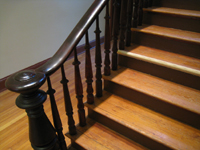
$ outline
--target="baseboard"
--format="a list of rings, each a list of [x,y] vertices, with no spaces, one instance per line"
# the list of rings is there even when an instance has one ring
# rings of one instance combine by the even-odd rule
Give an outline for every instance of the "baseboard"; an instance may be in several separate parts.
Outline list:
[[[25,70],[34,69],[38,68],[39,67],[48,61],[50,58],[47,59],[33,65],[18,71],[17,72]],[[11,75],[9,75],[1,79],[0,80],[0,92],[4,91],[5,89],[6,91],[5,83],[6,79]],[[78,55],[84,52],[85,50],[84,48],[85,44],[83,44],[77,47],[77,51]],[[96,41],[97,40],[92,40],[94,41],[90,41],[90,45],[91,47],[95,47]],[[100,42],[101,44],[104,43],[104,36],[100,38]],[[71,53],[68,59],[73,58],[74,54],[72,53]]]

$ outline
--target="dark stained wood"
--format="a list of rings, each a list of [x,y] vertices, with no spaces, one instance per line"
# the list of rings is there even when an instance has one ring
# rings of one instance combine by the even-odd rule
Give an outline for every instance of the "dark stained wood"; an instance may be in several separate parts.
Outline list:
[[[109,8],[109,2],[106,7],[106,11],[105,22],[105,36],[104,41],[105,39],[104,43],[105,53],[105,57],[104,66],[105,64],[104,69],[104,75],[108,76],[109,74],[110,76],[110,55],[109,57],[110,51],[110,32],[112,32],[108,29],[110,29],[110,23]]]
[[[62,124],[59,113],[57,108],[57,104],[56,104],[54,95],[55,91],[52,87],[50,79],[50,77],[47,77],[48,89],[47,94],[49,95],[51,104],[52,115],[53,117],[54,126],[57,132],[59,143],[61,150],[67,150],[67,146],[66,145],[64,136],[62,132],[63,129]]]
[[[129,0],[128,3],[127,19],[127,25],[126,32],[126,36],[125,40],[127,48],[129,45],[130,47],[131,41],[131,26],[132,18],[133,4],[133,0]]]
[[[144,8],[148,8],[149,6],[149,0],[144,0]],[[140,1],[141,1],[142,0],[140,0]]]
[[[119,43],[119,48],[120,50],[124,50],[125,48],[125,33],[127,25],[127,5],[128,1],[126,0],[122,0],[121,3],[120,19],[120,28]]]
[[[152,7],[153,3],[153,0],[149,0],[149,5],[147,6]]]
[[[67,85],[69,81],[67,80],[65,74],[64,67],[62,64],[61,69],[62,78],[61,82],[63,86],[63,90],[64,96],[65,107],[66,113],[68,117],[68,127],[70,135],[73,135],[77,133],[76,131],[75,122],[73,118],[73,110],[71,102],[70,93],[69,95],[68,85]]]
[[[22,71],[11,76],[10,76],[6,82],[6,87],[10,90],[21,94],[16,98],[16,104],[19,108],[27,110],[26,111],[28,116],[29,124],[29,138],[32,146],[35,150],[44,149],[42,150],[47,150],[51,148],[54,149],[59,149],[59,147],[55,130],[44,112],[43,108],[43,104],[47,98],[47,94],[43,91],[38,89],[42,86],[46,79],[45,75],[42,73],[38,73],[32,70],[25,70],[27,71]]]
[[[138,23],[139,27],[140,26],[142,25],[143,17],[143,0],[140,0],[139,9]]]
[[[85,113],[83,101],[83,87],[82,85],[80,71],[79,66],[80,62],[78,61],[76,47],[74,49],[74,60],[73,64],[75,67],[74,72],[75,70],[75,91],[77,96],[76,97],[78,101],[78,106],[79,122],[80,126],[85,126],[86,124]]]
[[[102,61],[101,52],[100,37],[100,34],[101,32],[99,28],[99,17],[97,17],[96,20],[96,28],[95,32],[96,36],[96,42],[95,55],[96,71],[96,95],[97,97],[101,97],[102,95],[102,77],[101,70],[102,64],[101,66]]]
[[[118,46],[118,42],[119,26],[119,22],[120,18],[119,20],[120,12],[120,0],[115,0],[114,7],[113,26],[112,36],[113,38],[112,56],[112,70],[117,70],[118,58],[117,60],[118,55],[117,54]]]
[[[86,41],[85,48],[86,52],[85,53],[85,74],[87,86],[87,103],[91,104],[94,103],[93,86],[92,88],[93,77],[92,66],[91,62],[90,47],[89,43],[88,30],[85,35],[85,43]]]
[[[133,20],[132,27],[137,28],[138,22],[138,12],[139,4],[139,0],[135,0],[135,5],[133,15]]]

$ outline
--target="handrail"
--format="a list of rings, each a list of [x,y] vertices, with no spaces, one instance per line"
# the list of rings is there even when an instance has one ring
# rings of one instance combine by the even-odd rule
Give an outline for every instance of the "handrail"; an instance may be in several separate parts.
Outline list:
[[[46,76],[50,76],[52,74],[66,61],[73,50],[73,49],[79,42],[87,30],[91,25],[96,18],[96,17],[102,10],[106,4],[107,4],[108,0],[95,0],[93,3],[81,19],[64,42],[58,50],[50,60],[46,62],[46,63],[35,70],[37,72],[41,72],[45,74]]]

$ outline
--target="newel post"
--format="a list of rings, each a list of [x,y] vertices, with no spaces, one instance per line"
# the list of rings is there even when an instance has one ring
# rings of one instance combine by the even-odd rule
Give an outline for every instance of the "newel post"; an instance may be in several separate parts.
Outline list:
[[[16,98],[16,104],[19,108],[27,110],[26,111],[28,116],[29,124],[29,138],[33,149],[38,150],[58,150],[60,149],[55,130],[46,115],[43,109],[43,104],[47,98],[47,94],[43,91],[38,89],[42,86],[46,79],[45,74],[36,72],[32,70],[27,70],[20,72],[13,75],[8,78],[6,82],[6,87],[10,90],[21,94]]]

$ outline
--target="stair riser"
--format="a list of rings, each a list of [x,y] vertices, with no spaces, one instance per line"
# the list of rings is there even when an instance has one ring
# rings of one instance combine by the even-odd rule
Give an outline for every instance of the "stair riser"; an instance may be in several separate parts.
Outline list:
[[[153,0],[153,6],[168,7],[174,8],[185,9],[196,10],[200,10],[200,1],[198,0]]]
[[[121,55],[119,55],[119,65],[122,66],[143,72],[161,78],[186,86],[200,90],[200,77],[199,77],[186,73],[172,69],[168,68],[158,65],[150,63],[132,58]],[[188,80],[185,79],[190,79]]]
[[[143,23],[146,24],[152,24],[156,25],[161,26],[172,28],[180,29],[185,30],[196,32],[200,32],[200,20],[196,19],[192,19],[187,17],[185,17],[174,15],[164,14],[160,13],[144,12]]]
[[[163,50],[180,54],[196,58],[200,58],[200,45],[195,43],[188,42],[175,39],[167,38],[166,37],[149,34],[144,33],[140,32],[133,31],[132,34],[132,43],[134,43],[140,45],[148,46],[154,48]]]
[[[143,135],[121,124],[120,123],[113,120],[99,113],[92,110],[93,109],[88,108],[88,116],[94,120],[100,123],[117,132],[129,138],[142,145],[151,149],[156,149],[169,150],[171,149]]]
[[[200,119],[199,121],[200,115],[194,113],[176,106],[172,105],[161,100],[146,94],[120,85],[113,82],[112,81],[104,80],[104,89],[107,91],[115,94],[131,101],[148,108],[158,112],[175,119],[187,124],[188,124],[197,128],[200,128],[199,123],[200,125]]]

